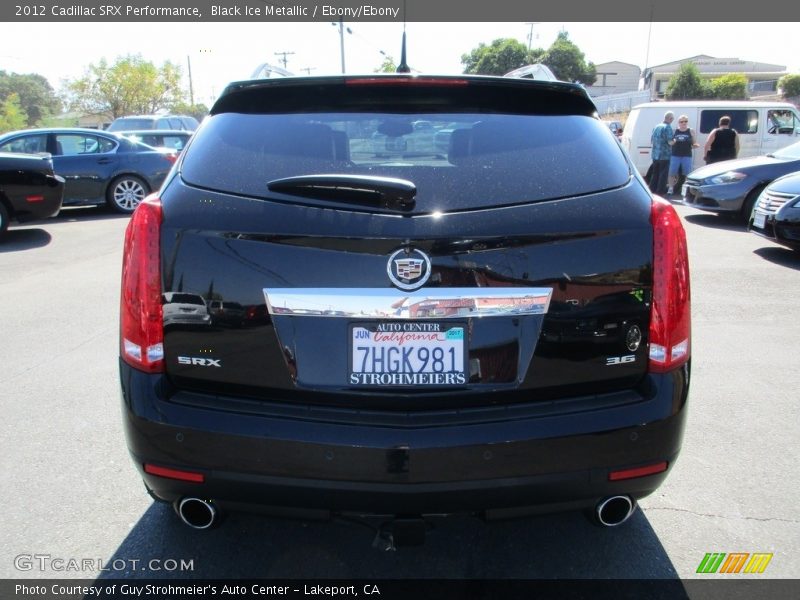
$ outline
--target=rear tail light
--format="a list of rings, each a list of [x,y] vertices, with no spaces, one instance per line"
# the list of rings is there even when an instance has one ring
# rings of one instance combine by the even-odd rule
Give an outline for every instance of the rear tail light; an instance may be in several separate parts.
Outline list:
[[[162,219],[162,209],[160,199],[154,194],[144,199],[134,212],[126,230],[123,257],[121,290],[120,325],[121,356],[124,361],[137,369],[152,373],[163,372],[163,318],[161,296],[160,251],[160,230]]]
[[[653,298],[649,334],[649,364],[651,372],[664,372],[672,370],[688,361],[690,356],[690,285],[688,255],[685,232],[677,213],[669,202],[654,197],[651,212],[654,239],[653,256]]]
[[[174,164],[177,160],[178,156],[176,152],[164,152],[163,156],[170,164]]]

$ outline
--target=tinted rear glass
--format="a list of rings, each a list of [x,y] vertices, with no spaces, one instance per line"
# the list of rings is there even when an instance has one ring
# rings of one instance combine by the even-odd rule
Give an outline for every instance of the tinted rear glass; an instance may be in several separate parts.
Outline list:
[[[700,133],[709,133],[718,127],[720,118],[727,115],[731,120],[731,128],[742,134],[754,134],[758,132],[758,122],[759,116],[756,110],[742,110],[701,109],[700,126]]]
[[[142,129],[150,129],[154,127],[156,119],[152,118],[118,118],[108,127],[108,131],[120,131]]]
[[[202,297],[194,294],[182,293],[173,293],[166,298],[171,303],[194,304],[206,306]]]
[[[256,197],[268,198],[267,182],[290,176],[334,173],[396,177],[412,181],[417,186],[417,208],[424,211],[448,210],[512,204],[580,195],[621,186],[629,180],[630,172],[620,147],[604,123],[586,115],[522,115],[463,113],[331,113],[259,114],[223,113],[208,118],[183,162],[182,176],[187,183],[210,189]]]

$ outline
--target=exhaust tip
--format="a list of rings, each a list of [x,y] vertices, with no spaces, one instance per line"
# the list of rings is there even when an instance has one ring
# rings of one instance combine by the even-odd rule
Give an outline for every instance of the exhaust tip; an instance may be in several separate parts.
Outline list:
[[[606,498],[597,504],[595,516],[598,522],[602,525],[608,527],[613,527],[621,524],[628,520],[635,510],[637,505],[635,500],[628,496],[619,495]]]
[[[208,529],[213,526],[216,521],[219,513],[213,503],[209,501],[191,497],[187,497],[180,500],[177,505],[176,510],[181,520],[188,526],[194,529]]]

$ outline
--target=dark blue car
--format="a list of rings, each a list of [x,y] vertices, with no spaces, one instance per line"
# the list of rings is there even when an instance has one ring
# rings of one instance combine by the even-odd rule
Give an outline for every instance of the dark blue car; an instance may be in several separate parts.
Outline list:
[[[107,204],[118,212],[131,213],[147,194],[158,189],[177,158],[177,153],[154,148],[120,136],[92,129],[72,128],[47,128],[11,132],[0,136],[0,152],[25,153],[30,154],[51,153],[55,173],[66,179],[63,206]]]
[[[710,164],[695,170],[689,174],[682,191],[684,204],[702,210],[730,215],[738,218],[746,223],[760,194],[769,183],[778,178],[800,169],[800,141],[767,155],[724,161]]]

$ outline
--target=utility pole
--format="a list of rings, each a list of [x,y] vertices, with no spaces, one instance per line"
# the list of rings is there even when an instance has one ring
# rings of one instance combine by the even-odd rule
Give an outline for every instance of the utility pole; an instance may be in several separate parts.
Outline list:
[[[286,69],[288,61],[286,57],[289,55],[292,55],[296,53],[292,52],[285,51],[283,52],[274,52],[275,55],[282,55],[283,58],[278,61],[282,62],[284,66],[284,69]]]
[[[346,74],[345,62],[344,39],[344,32],[343,19],[340,19],[339,24],[340,45],[341,63],[341,68],[342,74]]]
[[[651,3],[650,19],[648,29],[646,49],[645,63],[644,70],[646,71],[649,65],[649,57],[651,37],[652,31],[653,17],[654,9]]]
[[[342,74],[345,74],[346,70],[345,65],[345,58],[344,35],[345,31],[350,34],[353,34],[352,30],[349,27],[345,28],[343,23],[343,19],[340,18],[338,25],[340,40],[341,69]],[[335,27],[337,26],[337,22],[331,22],[331,25]]]
[[[530,27],[530,31],[527,37],[528,37],[528,51],[530,51],[532,46],[533,32],[534,26],[535,26],[541,23],[538,22],[526,22],[525,25],[529,25]]]
[[[188,75],[189,82],[190,102],[191,105],[194,106],[193,81],[192,80],[191,62],[190,57],[191,56],[187,55]]]
[[[305,71],[307,75],[310,75],[311,71],[316,69],[313,67],[308,67],[299,69],[301,71]]]

